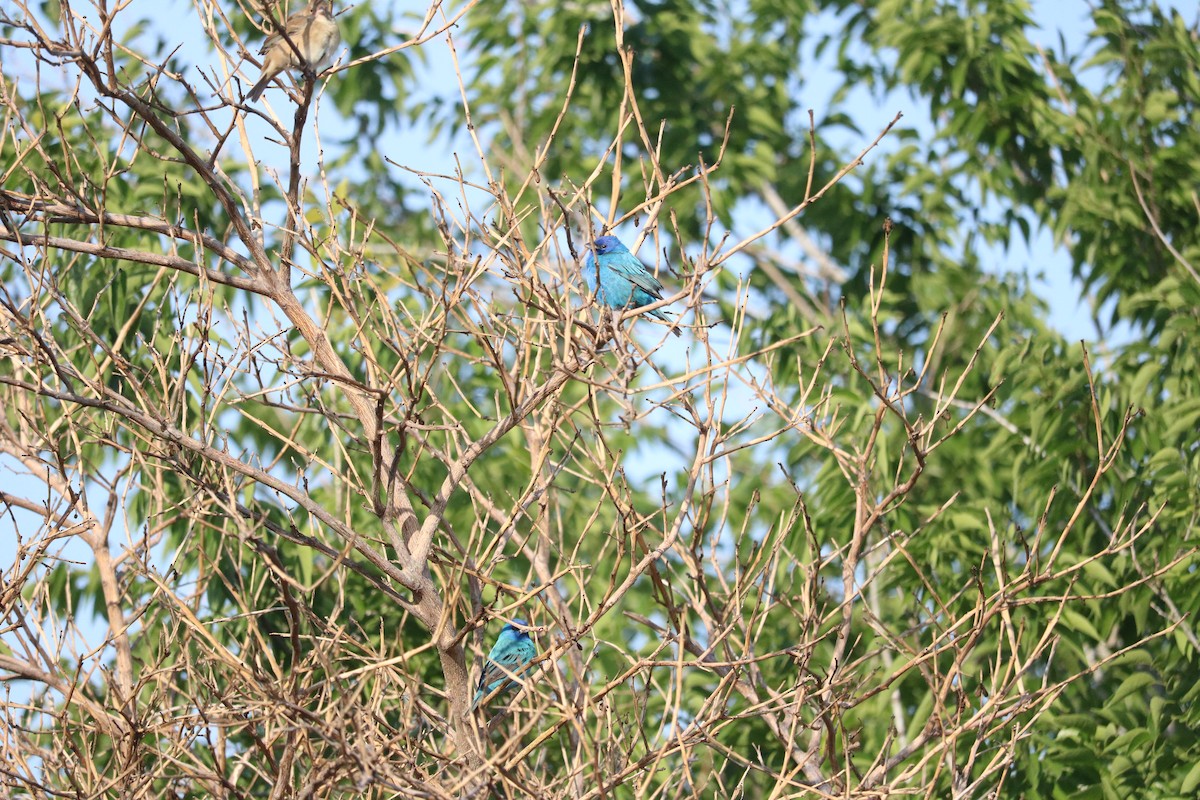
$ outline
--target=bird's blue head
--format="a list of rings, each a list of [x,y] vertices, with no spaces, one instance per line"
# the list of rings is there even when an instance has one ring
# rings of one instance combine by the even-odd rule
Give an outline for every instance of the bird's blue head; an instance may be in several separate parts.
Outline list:
[[[521,629],[519,626],[523,627],[529,624],[523,620],[514,618],[513,620],[505,625],[500,632],[500,636],[508,635],[517,638],[529,638],[528,632]]]
[[[592,248],[597,255],[602,255],[610,253],[626,251],[626,249],[617,237],[608,235],[596,238]]]

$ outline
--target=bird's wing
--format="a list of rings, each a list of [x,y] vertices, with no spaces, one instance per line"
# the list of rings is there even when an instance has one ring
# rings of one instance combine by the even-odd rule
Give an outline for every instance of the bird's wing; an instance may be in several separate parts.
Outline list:
[[[288,36],[299,44],[300,37],[304,36],[306,29],[310,28],[316,20],[316,15],[302,12],[294,15],[286,20],[285,26]]]
[[[525,665],[536,657],[537,653],[537,648],[535,643],[531,639],[525,638],[520,644],[520,662]]]
[[[663,286],[637,257],[629,253],[621,253],[619,257],[613,258],[607,262],[607,266],[614,271],[627,279],[632,283],[657,299],[662,299]]]
[[[480,688],[484,688],[495,682],[520,673],[523,666],[530,660],[536,652],[536,646],[530,641],[522,641],[501,653],[491,653],[480,677]]]
[[[302,46],[302,39],[306,27],[312,19],[312,15],[304,12],[299,12],[285,19],[284,26],[288,37],[298,48]],[[264,55],[279,43],[283,42],[283,35],[276,29],[265,38],[262,47],[259,52]],[[291,47],[284,43],[290,51]]]

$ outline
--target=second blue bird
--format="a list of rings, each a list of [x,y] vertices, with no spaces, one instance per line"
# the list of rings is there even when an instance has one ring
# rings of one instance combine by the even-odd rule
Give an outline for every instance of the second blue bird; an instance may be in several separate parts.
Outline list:
[[[632,252],[627,249],[616,237],[607,235],[596,238],[591,250],[586,257],[583,268],[583,276],[593,297],[602,305],[617,310],[638,308],[662,299],[663,285]],[[650,316],[671,323],[673,318],[661,309],[647,311]],[[680,331],[672,326],[671,332],[680,337]]]
[[[482,670],[470,710],[474,710],[482,699],[501,687],[512,683],[513,676],[519,676],[523,673],[537,653],[537,647],[527,632],[520,629],[527,624],[521,619],[515,619],[503,627],[488,655],[487,660]]]

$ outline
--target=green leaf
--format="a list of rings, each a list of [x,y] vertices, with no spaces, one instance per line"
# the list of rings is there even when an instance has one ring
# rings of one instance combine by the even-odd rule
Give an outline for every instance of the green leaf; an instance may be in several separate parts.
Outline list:
[[[1077,611],[1069,607],[1063,609],[1062,616],[1063,622],[1070,628],[1084,634],[1092,641],[1099,641],[1103,638],[1088,619]]]
[[[1200,786],[1200,761],[1197,761],[1186,774],[1180,786],[1180,791],[1184,796],[1194,794]]]
[[[1146,688],[1156,683],[1155,677],[1146,672],[1135,672],[1128,676],[1120,685],[1114,694],[1109,704],[1114,705],[1122,701],[1127,697]]]

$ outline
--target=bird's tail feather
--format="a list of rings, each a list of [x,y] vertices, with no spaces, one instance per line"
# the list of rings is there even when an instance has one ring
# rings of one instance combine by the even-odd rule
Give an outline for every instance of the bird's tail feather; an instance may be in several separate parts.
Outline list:
[[[274,75],[264,75],[251,89],[246,96],[247,102],[257,102],[265,89],[269,84]]]
[[[671,326],[670,331],[677,337],[681,337],[681,332],[675,325],[675,320],[673,316],[668,313],[658,309],[648,311],[648,315],[665,322],[669,323]]]

